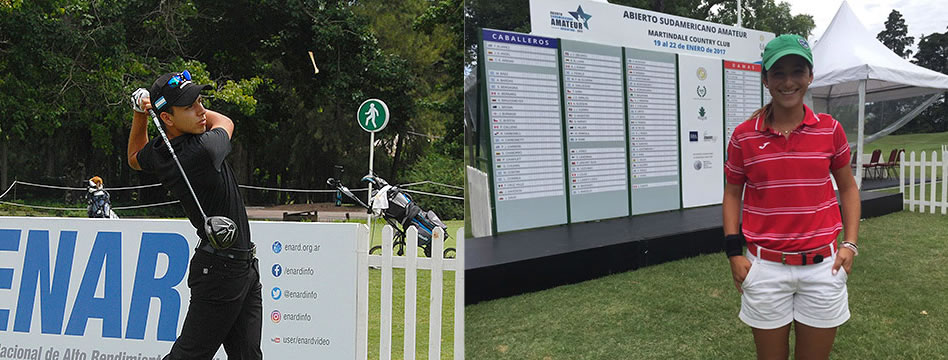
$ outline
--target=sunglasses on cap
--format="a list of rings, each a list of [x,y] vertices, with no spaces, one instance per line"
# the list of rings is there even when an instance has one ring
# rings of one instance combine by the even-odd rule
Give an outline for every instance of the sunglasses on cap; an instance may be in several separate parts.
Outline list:
[[[185,70],[179,74],[172,77],[166,84],[172,88],[175,88],[188,81],[192,81],[191,75],[188,70]]]

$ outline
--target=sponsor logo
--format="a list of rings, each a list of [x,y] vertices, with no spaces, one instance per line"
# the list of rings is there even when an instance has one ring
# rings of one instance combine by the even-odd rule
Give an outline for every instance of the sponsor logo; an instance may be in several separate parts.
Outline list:
[[[703,140],[706,142],[712,142],[712,143],[716,142],[717,136],[712,135],[710,134],[706,131],[705,133],[704,131]]]
[[[279,254],[282,250],[283,247],[280,241],[275,241],[272,246],[272,250],[275,254]]]
[[[704,98],[705,97],[707,93],[707,89],[706,86],[699,85],[696,90],[698,96],[702,98]]]
[[[760,148],[761,150],[768,146],[770,142],[765,142],[763,145],[759,146],[759,150]]]
[[[699,140],[699,136],[698,131],[690,131],[689,134],[689,138],[690,142],[698,142]]]
[[[698,160],[699,161],[695,161],[693,166],[695,170],[701,170],[702,168],[702,161]]]
[[[274,264],[271,269],[271,272],[274,277],[279,277],[282,275],[283,271],[282,266],[279,264]]]
[[[702,81],[706,80],[708,75],[707,72],[707,70],[703,67],[698,67],[697,71],[696,72],[697,78]]]
[[[564,14],[563,12],[553,11],[550,12],[550,24],[551,28],[560,30],[580,33],[590,29],[588,23],[589,19],[593,16],[584,11],[581,6],[578,6],[576,11],[568,11]]]
[[[279,310],[275,310],[271,312],[270,317],[271,321],[274,323],[280,323],[282,318],[282,315],[280,311]]]
[[[282,296],[283,292],[282,292],[281,288],[277,287],[273,287],[271,291],[271,297],[275,300],[279,300]]]
[[[799,37],[798,42],[800,45],[802,47],[809,50],[810,48],[806,40],[802,38],[800,38]]]
[[[702,106],[703,107],[699,107],[698,114],[698,120],[707,120],[707,119],[706,109]]]

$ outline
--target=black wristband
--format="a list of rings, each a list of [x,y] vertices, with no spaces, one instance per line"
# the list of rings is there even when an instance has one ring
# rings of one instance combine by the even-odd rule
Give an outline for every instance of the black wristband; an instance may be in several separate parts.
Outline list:
[[[742,255],[743,250],[742,246],[744,245],[745,241],[743,234],[734,234],[730,235],[726,235],[724,238],[724,247],[727,257],[736,256]]]

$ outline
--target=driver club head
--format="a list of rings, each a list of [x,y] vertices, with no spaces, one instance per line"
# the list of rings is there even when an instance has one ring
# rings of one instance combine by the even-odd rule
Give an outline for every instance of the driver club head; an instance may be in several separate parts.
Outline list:
[[[237,235],[237,224],[232,220],[223,216],[211,216],[206,219],[205,224],[205,232],[210,243],[215,249],[227,249],[234,245]]]

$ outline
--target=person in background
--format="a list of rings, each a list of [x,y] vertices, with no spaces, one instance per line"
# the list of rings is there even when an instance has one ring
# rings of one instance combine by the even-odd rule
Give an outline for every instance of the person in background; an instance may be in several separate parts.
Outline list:
[[[89,218],[102,218],[119,219],[117,215],[112,209],[110,201],[110,195],[104,188],[103,180],[99,176],[95,176],[88,180],[87,189],[87,201],[88,205],[87,210],[87,214]]]

